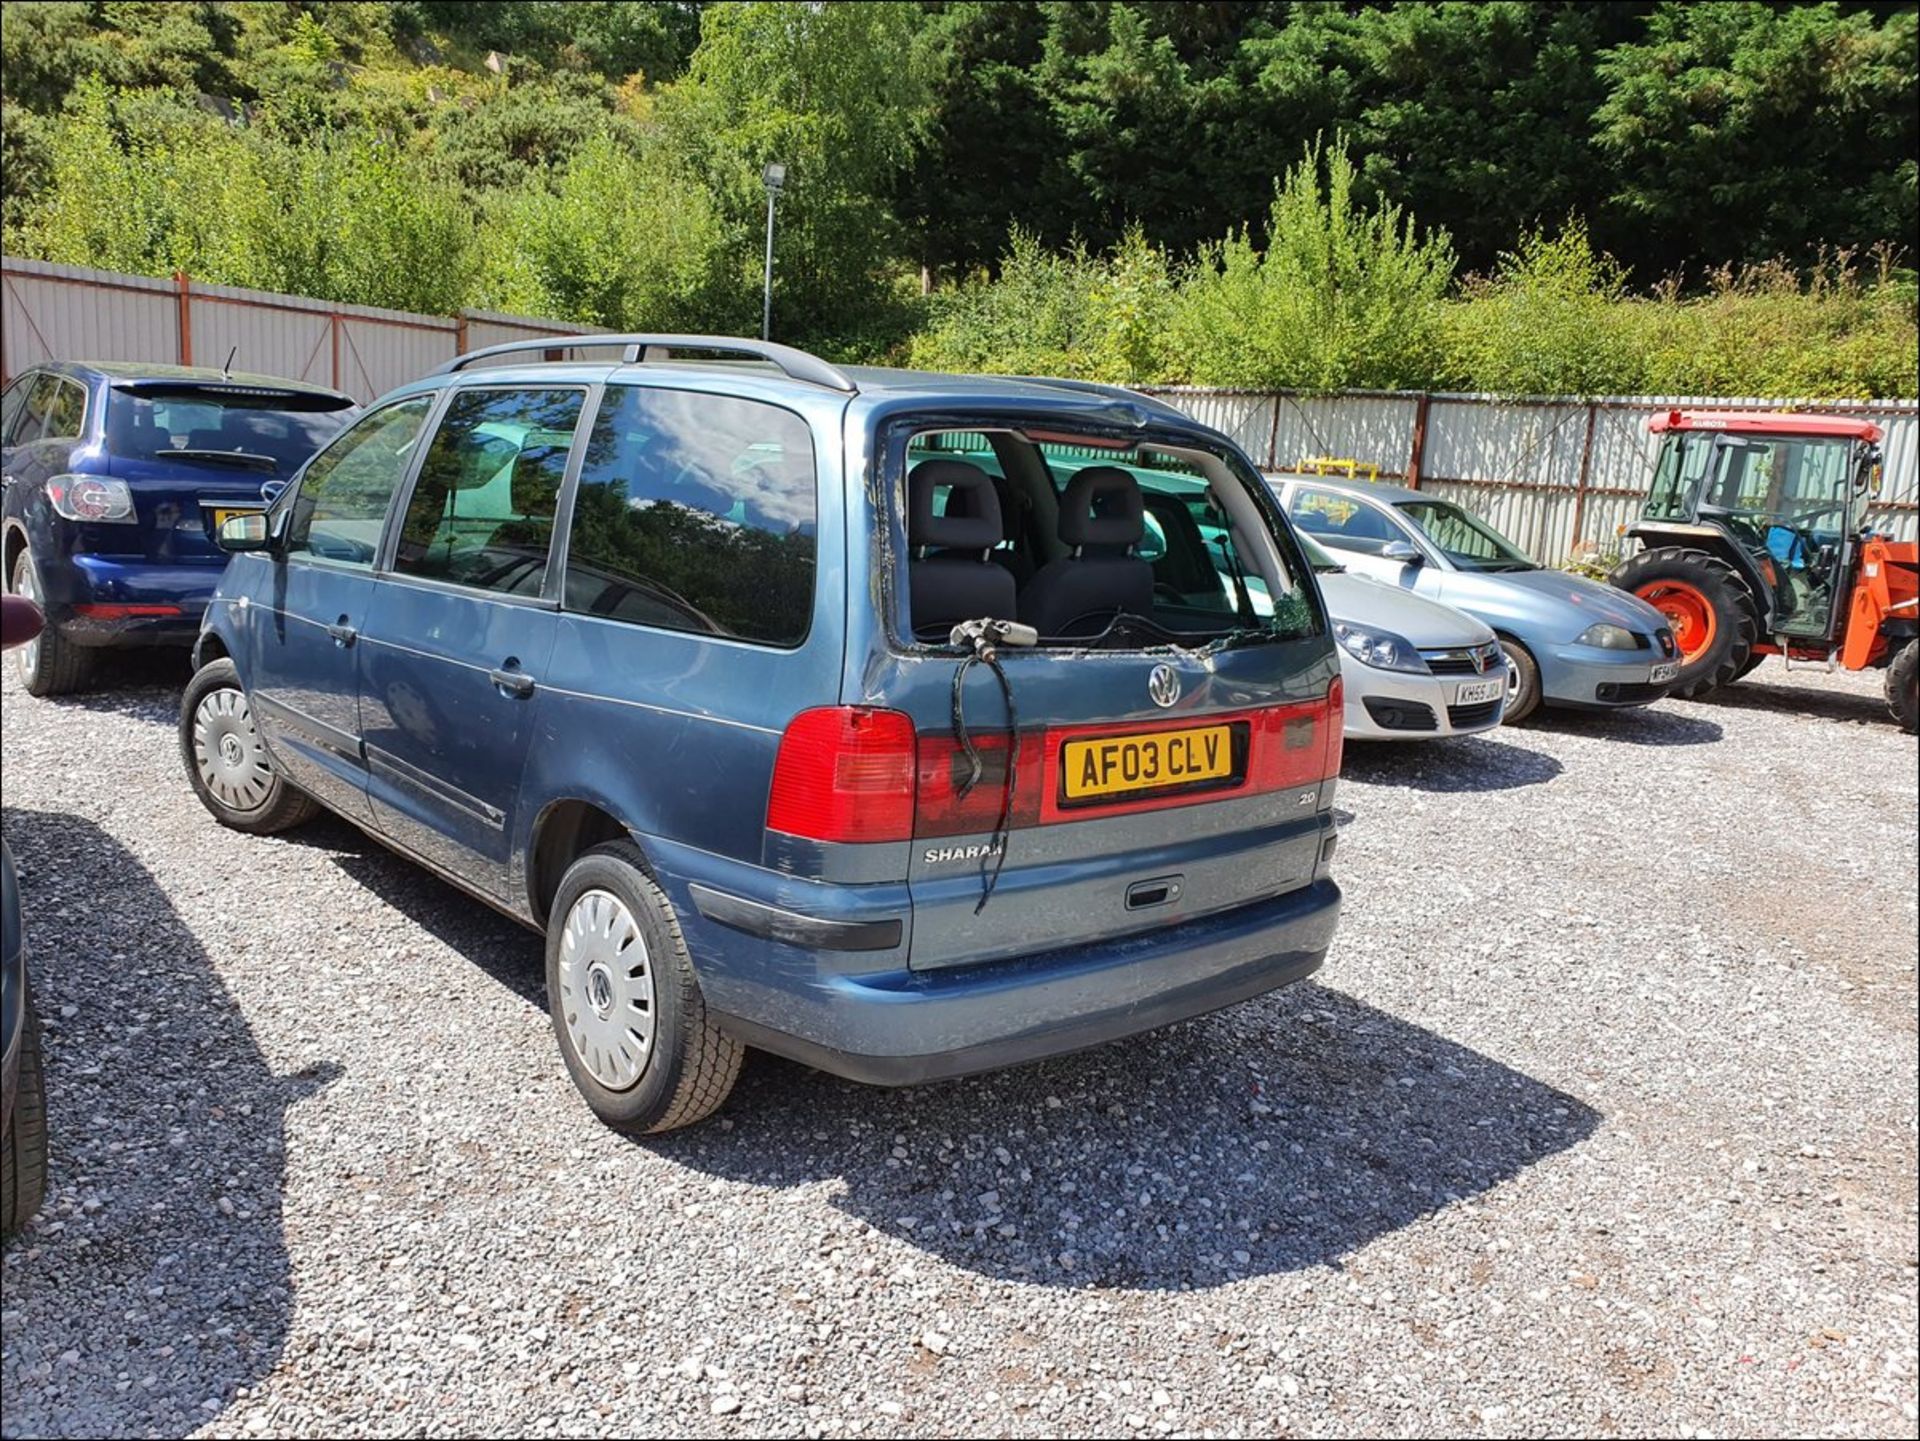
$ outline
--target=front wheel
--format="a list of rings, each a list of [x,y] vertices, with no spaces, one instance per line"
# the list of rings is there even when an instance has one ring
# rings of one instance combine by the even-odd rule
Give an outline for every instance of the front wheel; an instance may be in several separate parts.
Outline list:
[[[612,1128],[631,1133],[661,1133],[704,1120],[724,1102],[737,1078],[745,1048],[710,1020],[672,904],[646,873],[641,853],[630,842],[611,842],[586,851],[566,872],[555,895],[547,927],[546,974],[550,1013],[559,1046],[570,1075],[594,1114]]]
[[[1509,672],[1507,700],[1502,724],[1518,724],[1531,716],[1541,703],[1542,692],[1538,664],[1525,646],[1510,637],[1500,636],[1499,642],[1507,659]]]
[[[182,756],[192,788],[205,806],[223,825],[252,834],[273,834],[305,822],[318,812],[318,804],[276,772],[256,727],[246,695],[232,660],[222,657],[200,668],[183,694],[179,733]]]
[[[1889,665],[1886,680],[1886,694],[1889,710],[1904,731],[1910,734],[1920,732],[1920,640],[1909,641]]]
[[[1668,619],[1680,656],[1680,672],[1670,694],[1679,699],[1694,699],[1738,678],[1748,663],[1759,633],[1759,620],[1752,593],[1732,566],[1704,552],[1677,547],[1663,547],[1636,553],[1613,571],[1610,581],[1652,605]]]

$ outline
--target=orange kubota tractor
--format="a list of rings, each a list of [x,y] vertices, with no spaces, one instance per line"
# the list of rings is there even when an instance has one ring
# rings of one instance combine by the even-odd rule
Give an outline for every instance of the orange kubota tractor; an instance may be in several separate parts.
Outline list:
[[[1663,437],[1642,517],[1623,532],[1644,546],[1614,569],[1611,582],[1647,600],[1668,617],[1682,658],[1673,695],[1691,699],[1742,677],[1769,655],[1854,669],[1885,667],[1888,707],[1907,731],[1914,732],[1920,717],[1920,547],[1868,531],[1864,514],[1881,478],[1880,428],[1862,419],[1802,414],[1675,411],[1650,421],[1650,431]]]

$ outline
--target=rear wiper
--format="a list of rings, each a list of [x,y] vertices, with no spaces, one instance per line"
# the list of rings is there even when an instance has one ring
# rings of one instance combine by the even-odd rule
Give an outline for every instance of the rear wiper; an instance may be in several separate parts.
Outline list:
[[[239,451],[226,451],[207,449],[177,449],[157,453],[156,458],[177,457],[220,463],[226,463],[274,471],[279,470],[279,463],[273,456]]]

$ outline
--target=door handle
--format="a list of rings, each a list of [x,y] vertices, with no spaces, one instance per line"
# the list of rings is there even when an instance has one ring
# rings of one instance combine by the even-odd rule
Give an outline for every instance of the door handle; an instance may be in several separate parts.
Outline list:
[[[525,698],[531,695],[535,688],[534,678],[517,668],[517,663],[509,662],[507,666],[489,670],[489,678],[496,688],[512,698]]]
[[[342,616],[337,623],[329,624],[326,629],[336,645],[344,649],[352,646],[357,638],[357,629],[348,623],[347,617]]]

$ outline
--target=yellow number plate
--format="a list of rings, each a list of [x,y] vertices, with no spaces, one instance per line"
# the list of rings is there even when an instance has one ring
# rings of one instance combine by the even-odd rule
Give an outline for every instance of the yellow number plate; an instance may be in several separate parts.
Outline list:
[[[1062,753],[1065,798],[1072,800],[1155,790],[1229,777],[1233,770],[1231,726],[1221,725],[1173,732],[1066,741]]]
[[[212,518],[213,528],[216,533],[227,520],[236,516],[258,513],[258,507],[248,507],[244,508],[215,508],[212,512]]]

